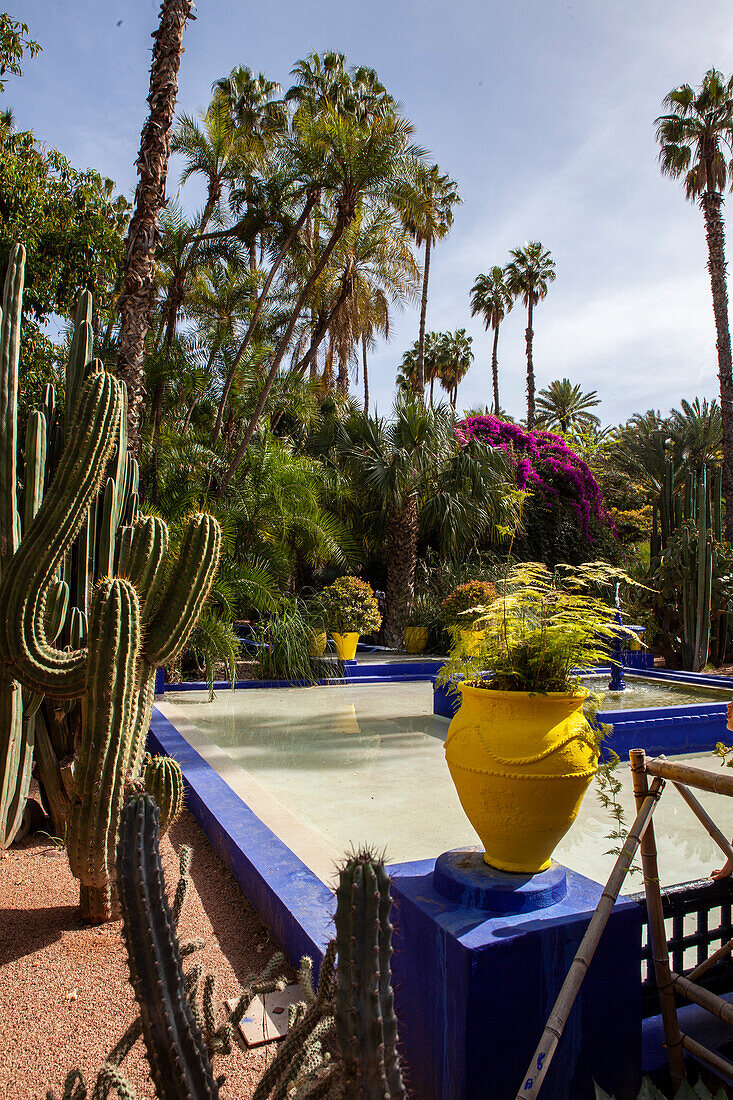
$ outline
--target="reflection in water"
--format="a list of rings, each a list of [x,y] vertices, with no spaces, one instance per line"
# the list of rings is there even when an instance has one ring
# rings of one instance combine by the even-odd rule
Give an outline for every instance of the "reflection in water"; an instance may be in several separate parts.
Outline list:
[[[725,703],[730,699],[731,691],[724,688],[716,689],[680,682],[647,680],[626,675],[627,689],[622,692],[611,692],[607,690],[609,679],[607,675],[582,677],[582,685],[601,696],[600,710],[605,711],[650,708],[654,707],[677,706],[711,703]]]

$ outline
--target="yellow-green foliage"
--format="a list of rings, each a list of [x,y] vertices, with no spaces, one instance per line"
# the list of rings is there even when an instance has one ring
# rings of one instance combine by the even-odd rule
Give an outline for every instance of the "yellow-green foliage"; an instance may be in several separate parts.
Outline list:
[[[458,638],[449,660],[441,671],[437,683],[445,683],[460,677],[493,689],[543,692],[572,690],[575,682],[574,669],[607,662],[610,642],[620,628],[615,622],[615,608],[609,599],[617,582],[635,583],[626,574],[612,566],[598,562],[573,567],[560,565],[553,573],[542,563],[521,563],[512,567],[499,587],[498,598],[479,610],[474,620],[474,630],[485,632],[479,641]]]

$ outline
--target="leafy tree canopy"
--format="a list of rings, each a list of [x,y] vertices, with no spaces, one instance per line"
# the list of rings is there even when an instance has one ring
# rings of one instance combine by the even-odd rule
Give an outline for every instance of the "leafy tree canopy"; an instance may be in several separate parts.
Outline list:
[[[7,78],[6,74],[22,75],[21,63],[26,49],[32,58],[41,51],[42,47],[36,42],[28,38],[28,27],[25,23],[13,20],[8,13],[0,13],[0,92],[4,93]]]
[[[80,172],[57,150],[42,146],[31,132],[14,133],[7,126],[0,129],[0,267],[7,263],[11,246],[19,241],[25,245],[27,254],[24,309],[40,322],[54,314],[66,316],[72,313],[79,288],[94,290],[96,307],[103,311],[109,307],[122,256],[124,237],[130,206],[123,197],[114,195],[114,183],[91,168]]]

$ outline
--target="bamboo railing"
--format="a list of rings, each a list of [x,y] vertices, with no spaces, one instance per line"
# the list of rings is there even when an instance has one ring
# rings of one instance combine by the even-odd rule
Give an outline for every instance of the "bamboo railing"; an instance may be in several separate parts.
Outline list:
[[[685,1078],[684,1049],[723,1075],[733,1076],[733,1063],[679,1030],[675,993],[701,1007],[733,1027],[733,1005],[694,982],[710,967],[733,951],[733,939],[724,944],[686,976],[676,973],[670,969],[652,815],[667,780],[671,782],[711,837],[727,857],[733,859],[733,847],[688,787],[733,797],[733,776],[713,773],[691,765],[675,763],[663,757],[648,759],[642,749],[629,752],[637,815],[559,993],[515,1100],[538,1096],[593,955],[610,916],[635,852],[640,848],[648,917],[648,930],[673,1089],[677,1090]],[[654,777],[650,787],[648,776]]]

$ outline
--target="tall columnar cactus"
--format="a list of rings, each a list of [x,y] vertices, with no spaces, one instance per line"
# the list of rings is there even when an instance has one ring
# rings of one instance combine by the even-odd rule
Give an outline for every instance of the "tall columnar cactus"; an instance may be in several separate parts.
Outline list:
[[[30,525],[40,505],[43,495],[47,456],[47,419],[41,411],[31,412],[26,429],[24,451],[24,502],[21,510],[18,499],[18,379],[19,343],[25,250],[17,245],[11,253],[5,285],[0,333],[0,581],[5,574],[21,540],[21,532]],[[41,695],[23,687],[7,667],[0,665],[0,850],[11,844],[20,827],[30,784],[35,734],[35,715],[41,700]],[[58,583],[48,590],[45,632],[54,639],[63,625],[68,601],[68,591],[65,585]]]
[[[158,1100],[215,1100],[219,1095],[203,1035],[189,1003],[173,916],[167,900],[158,849],[158,811],[151,799],[144,796],[133,799],[126,805],[121,825],[121,839],[118,851],[118,879],[125,941],[132,982],[141,1015],[143,1037]]]
[[[136,677],[141,645],[141,625],[137,592],[127,580],[109,579],[100,582],[93,594],[88,637],[89,652],[83,741],[76,776],[75,793],[67,829],[67,848],[71,871],[81,882],[81,907],[84,918],[95,923],[108,919],[113,907],[112,898],[117,832],[123,801],[125,784],[134,760],[133,732],[135,727]]]
[[[682,574],[682,590],[680,594],[682,617],[682,657],[684,666],[698,672],[706,664],[711,650],[712,604],[713,581],[716,574],[718,554],[722,539],[722,522],[721,471],[718,466],[710,473],[704,468],[699,476],[688,469],[682,491],[675,491],[674,463],[668,459],[658,504],[653,508],[653,525],[650,551],[652,559],[659,559],[666,554],[678,555]],[[728,614],[725,610],[718,617],[718,635],[715,646],[716,655],[723,657],[727,635]]]
[[[406,1096],[397,1048],[397,1026],[391,982],[392,926],[389,919],[392,904],[388,878],[382,862],[366,850],[349,859],[341,871],[337,891],[336,934],[338,961],[335,1008],[337,1037],[342,1060],[346,1095],[363,1100],[393,1100]]]
[[[146,792],[151,795],[158,807],[160,818],[159,824],[161,836],[177,819],[183,810],[184,798],[184,781],[180,765],[170,757],[146,755],[143,762],[142,779]]]
[[[14,822],[25,797],[32,745],[27,719],[43,694],[59,705],[85,697],[84,722],[78,733],[78,783],[71,766],[63,780],[73,798],[73,820],[68,821],[72,867],[80,879],[83,916],[97,920],[111,916],[111,873],[125,783],[139,775],[153,701],[155,669],[183,648],[208,596],[218,562],[221,529],[212,517],[198,514],[190,519],[176,561],[169,561],[167,528],[161,520],[137,515],[137,467],[128,460],[123,445],[124,389],[97,361],[91,359],[91,298],[82,294],[67,375],[70,413],[66,427],[66,444],[50,484],[40,501],[42,478],[34,466],[26,480],[26,525],[21,537],[14,476],[17,450],[17,370],[24,253],[15,249],[6,281],[4,314],[0,337],[0,473],[10,490],[0,494],[0,726],[0,814]],[[71,578],[76,605],[70,618],[69,645],[57,644],[60,611],[69,595],[60,579],[62,570]],[[28,452],[39,463],[42,454],[40,418],[30,424]],[[39,765],[52,768],[54,752],[49,738],[40,746]],[[55,395],[47,391],[43,405],[51,414]],[[114,477],[105,481],[108,463],[114,457]],[[109,580],[117,558],[120,580]],[[89,602],[95,578],[100,580]]]

